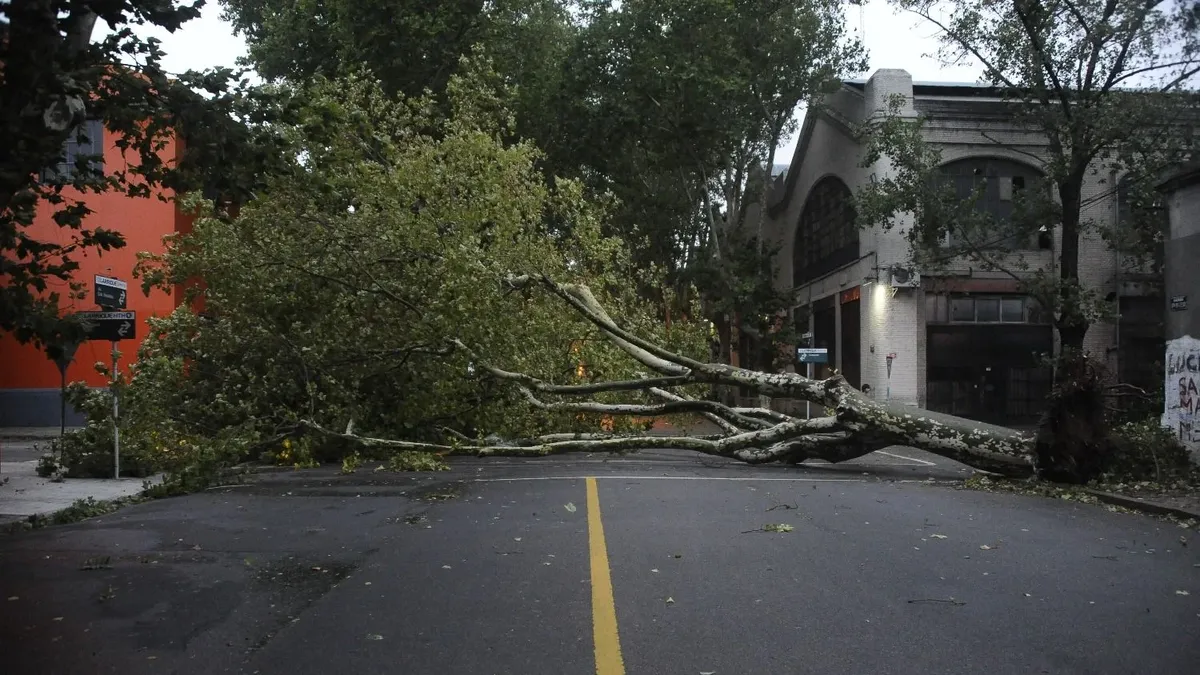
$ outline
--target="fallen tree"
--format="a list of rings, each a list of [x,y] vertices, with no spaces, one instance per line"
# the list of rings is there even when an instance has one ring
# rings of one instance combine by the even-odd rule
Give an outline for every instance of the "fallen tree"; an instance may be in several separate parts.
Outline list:
[[[614,322],[586,285],[559,283],[545,275],[513,277],[505,283],[514,290],[543,289],[558,297],[648,371],[636,379],[568,385],[553,384],[524,373],[508,371],[491,364],[458,339],[449,341],[452,348],[467,353],[475,366],[489,376],[515,385],[531,406],[550,412],[587,413],[616,416],[655,416],[685,413],[697,413],[717,424],[724,432],[718,436],[702,437],[580,433],[552,434],[511,441],[477,440],[447,429],[447,443],[430,443],[361,436],[350,425],[341,433],[309,420],[301,420],[289,434],[313,433],[367,447],[486,456],[538,456],[575,452],[620,452],[656,448],[674,448],[737,459],[748,463],[801,462],[810,458],[841,463],[893,445],[917,447],[985,471],[1020,477],[1034,475],[1034,437],[1013,430],[900,405],[883,404],[866,397],[838,376],[816,381],[793,373],[765,373],[722,364],[705,363],[671,352],[624,329]],[[828,413],[820,417],[794,417],[766,408],[737,408],[680,394],[672,390],[696,384],[737,386],[763,396],[807,400]],[[656,403],[605,403],[588,400],[549,400],[545,397],[572,398],[617,391],[640,392],[660,400]]]

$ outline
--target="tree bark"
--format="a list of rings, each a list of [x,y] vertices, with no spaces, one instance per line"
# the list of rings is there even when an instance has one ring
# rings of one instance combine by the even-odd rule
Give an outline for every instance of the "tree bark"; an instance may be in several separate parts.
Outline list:
[[[1082,187],[1087,164],[1081,160],[1073,163],[1077,168],[1058,186],[1062,206],[1062,240],[1059,256],[1058,308],[1055,319],[1059,340],[1059,351],[1054,370],[1054,390],[1039,424],[1035,444],[1036,463],[1048,479],[1070,483],[1085,483],[1099,475],[1105,465],[1110,448],[1101,375],[1082,350],[1089,326],[1083,311],[1079,277],[1080,227]]]
[[[484,374],[514,383],[533,406],[552,411],[645,416],[697,411],[717,423],[723,433],[713,437],[588,434],[553,434],[530,439],[494,442],[470,440],[454,431],[448,443],[428,443],[367,437],[330,430],[309,419],[298,423],[295,431],[351,441],[364,446],[452,454],[536,456],[573,452],[624,452],[652,448],[675,448],[731,458],[754,464],[779,461],[793,463],[810,459],[843,462],[895,444],[923,449],[980,469],[1005,475],[1026,477],[1034,474],[1034,437],[1013,430],[928,411],[876,402],[863,396],[839,376],[817,382],[793,373],[764,373],[724,364],[700,362],[664,349],[621,328],[608,315],[585,286],[559,283],[546,277],[523,276],[508,280],[513,287],[539,287],[558,297],[593,324],[630,357],[653,372],[642,379],[575,385],[556,385],[527,374],[508,371],[489,364],[462,342],[450,341],[453,348],[466,351]],[[810,419],[793,417],[769,409],[735,408],[712,401],[693,400],[672,390],[694,384],[742,387],[764,396],[805,399],[826,410],[826,416]],[[576,396],[614,391],[640,391],[664,402],[613,404],[590,401],[544,401],[537,395]]]

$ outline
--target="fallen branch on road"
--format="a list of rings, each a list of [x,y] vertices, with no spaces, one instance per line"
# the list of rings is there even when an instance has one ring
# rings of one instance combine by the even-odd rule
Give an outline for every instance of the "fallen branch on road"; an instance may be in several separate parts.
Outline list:
[[[513,289],[543,289],[564,301],[630,357],[651,371],[641,379],[563,385],[550,383],[528,374],[511,371],[492,364],[458,339],[447,341],[452,348],[468,355],[475,366],[488,376],[514,383],[529,405],[544,411],[642,417],[696,412],[720,427],[722,434],[715,437],[663,436],[644,434],[551,434],[525,439],[471,439],[456,431],[447,430],[447,443],[435,443],[384,439],[328,429],[309,419],[296,424],[297,432],[335,438],[365,447],[462,455],[535,457],[574,452],[627,452],[648,449],[680,449],[757,464],[772,462],[798,463],[812,458],[841,463],[896,444],[919,448],[983,470],[1008,476],[1025,477],[1034,474],[1032,455],[1035,439],[1021,432],[936,413],[878,402],[867,398],[836,375],[824,380],[813,380],[794,373],[765,373],[723,364],[705,363],[668,351],[624,329],[614,322],[586,286],[559,283],[545,276],[511,277],[506,283]],[[767,408],[736,408],[713,401],[693,399],[673,389],[697,384],[739,387],[761,396],[807,400],[830,414],[810,419],[789,415]],[[655,403],[612,403],[564,398],[629,391],[659,400]]]

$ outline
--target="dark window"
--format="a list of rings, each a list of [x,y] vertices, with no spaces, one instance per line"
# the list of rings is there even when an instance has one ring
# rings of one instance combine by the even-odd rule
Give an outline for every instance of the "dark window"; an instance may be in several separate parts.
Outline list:
[[[793,269],[793,284],[798,286],[853,262],[859,258],[859,234],[850,190],[840,179],[831,176],[818,181],[810,191],[798,224],[794,246]]]
[[[949,312],[948,323],[1020,323],[1039,324],[1048,322],[1032,297],[1012,295],[1003,296],[989,295],[945,295],[937,296],[926,294],[927,313],[926,320],[930,324],[947,323],[945,312],[939,310],[949,298]],[[939,296],[940,300],[932,299]]]
[[[1020,298],[1004,298],[1001,302],[1001,313],[1000,320],[1003,322],[1023,322],[1026,320],[1024,309],[1025,302]]]
[[[1037,241],[1025,241],[1026,237],[1005,233],[1006,228],[1011,221],[1016,208],[1016,196],[1041,175],[1037,169],[1015,161],[990,158],[970,158],[948,163],[942,167],[942,175],[954,189],[956,196],[963,201],[975,199],[974,206],[978,212],[989,214],[998,228],[993,237],[982,233],[971,233],[971,244],[983,248],[1015,249],[1036,247]],[[946,244],[955,244],[955,233],[951,231]]]
[[[975,321],[981,323],[992,323],[1001,321],[1000,306],[1000,298],[978,298],[975,302]]]
[[[951,300],[950,320],[954,322],[974,322],[974,302],[973,298],[967,297],[956,297]]]
[[[70,182],[74,180],[81,160],[93,171],[103,170],[103,123],[99,120],[87,120],[70,134],[64,145],[63,154],[56,165],[43,171],[42,180],[46,182]]]

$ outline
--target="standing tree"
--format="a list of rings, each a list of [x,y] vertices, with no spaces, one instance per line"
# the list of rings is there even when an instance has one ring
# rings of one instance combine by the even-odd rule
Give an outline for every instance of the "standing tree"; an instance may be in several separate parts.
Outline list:
[[[729,357],[733,335],[743,320],[765,337],[777,311],[787,306],[786,299],[771,292],[770,253],[762,235],[762,214],[751,205],[765,202],[776,147],[792,132],[797,105],[836,84],[838,76],[864,68],[862,45],[845,34],[840,2],[734,2],[729,0],[592,2],[577,50],[569,62],[566,87],[572,119],[580,126],[563,135],[574,144],[546,149],[552,157],[565,150],[585,168],[584,176],[596,189],[611,191],[620,201],[610,226],[628,240],[645,244],[634,248],[639,261],[662,264],[680,284],[696,283],[719,330],[723,360]]]
[[[1137,241],[1151,245],[1162,240],[1161,221],[1152,219],[1114,224],[1089,212],[1089,207],[1117,193],[1108,177],[1121,174],[1142,195],[1162,170],[1191,155],[1196,141],[1197,97],[1192,88],[1200,71],[1200,34],[1195,30],[1196,6],[1173,0],[1020,0],[996,3],[979,0],[895,0],[896,5],[938,26],[944,58],[978,63],[1011,122],[1008,132],[1026,133],[1040,148],[1024,151],[1045,177],[1039,183],[1014,192],[1012,215],[997,219],[978,207],[987,179],[977,179],[967,198],[939,172],[940,154],[921,132],[921,120],[901,117],[898,101],[887,114],[869,124],[868,162],[886,154],[897,168],[893,176],[866,187],[860,195],[862,216],[869,222],[893,224],[898,213],[911,213],[914,222],[908,234],[917,264],[929,266],[964,257],[977,267],[1008,272],[1051,312],[1061,346],[1055,364],[1055,393],[1038,438],[1039,465],[1053,468],[1053,478],[1081,481],[1096,474],[1108,446],[1097,379],[1083,352],[1088,327],[1111,311],[1104,297],[1081,281],[1081,240],[1099,235],[1111,243]],[[1056,263],[1049,269],[1032,269],[1017,243],[1039,238],[1059,238]],[[1088,192],[1089,184],[1103,185],[1099,195]],[[995,144],[1006,140],[982,134]]]

